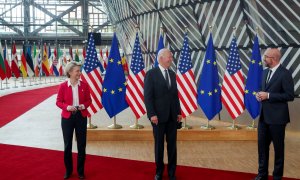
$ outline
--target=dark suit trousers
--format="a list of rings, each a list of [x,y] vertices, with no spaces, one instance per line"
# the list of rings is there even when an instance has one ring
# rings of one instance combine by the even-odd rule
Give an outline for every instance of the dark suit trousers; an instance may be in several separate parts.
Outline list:
[[[77,143],[78,154],[77,159],[77,171],[79,175],[84,175],[84,166],[86,154],[86,145],[87,123],[87,118],[82,117],[81,113],[79,111],[75,114],[72,114],[69,119],[62,118],[61,124],[62,128],[63,135],[64,141],[64,162],[66,170],[67,173],[71,174],[73,170],[72,153],[72,142],[74,129],[76,130],[75,131]]]
[[[259,167],[258,171],[261,176],[267,176],[268,174],[269,152],[269,147],[272,141],[273,143],[275,156],[274,163],[274,167],[273,176],[274,180],[277,179],[281,179],[283,175],[284,161],[284,149],[285,129],[286,125],[271,125],[267,124],[262,120],[260,120],[258,126],[258,141],[259,163]]]
[[[153,132],[155,143],[155,154],[156,170],[156,174],[161,176],[163,175],[164,167],[164,161],[163,163],[164,155],[164,139],[166,134],[167,149],[168,161],[168,175],[171,177],[175,176],[176,167],[177,163],[177,150],[176,146],[177,136],[177,121],[172,120],[168,119],[170,120],[165,123],[158,123],[158,125],[156,125],[152,123],[153,128]]]

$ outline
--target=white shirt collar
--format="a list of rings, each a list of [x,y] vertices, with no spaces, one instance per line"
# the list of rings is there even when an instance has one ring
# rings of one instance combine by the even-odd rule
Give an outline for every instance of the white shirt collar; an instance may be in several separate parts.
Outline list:
[[[68,79],[67,82],[68,87],[72,86],[71,81],[70,83],[70,79]],[[80,86],[80,81],[79,79],[77,85]]]
[[[272,68],[269,69],[273,72],[271,73],[274,74],[274,73],[278,68],[280,65],[280,63],[277,64],[277,65]]]
[[[164,73],[164,72],[166,69],[159,64],[158,66],[162,72]],[[168,70],[168,69],[167,69]]]

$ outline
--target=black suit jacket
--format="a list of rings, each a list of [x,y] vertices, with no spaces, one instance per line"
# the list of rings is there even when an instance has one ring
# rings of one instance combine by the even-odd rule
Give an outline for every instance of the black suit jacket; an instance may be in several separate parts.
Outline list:
[[[166,81],[159,67],[157,67],[147,71],[144,82],[144,96],[145,104],[147,111],[147,115],[149,119],[153,116],[157,115],[159,123],[163,123],[168,121],[171,115],[172,120],[177,120],[177,117],[180,113],[180,106],[179,102],[177,86],[176,81],[176,73],[171,70],[168,71],[170,76],[171,83],[171,87],[172,88],[168,89]]]
[[[269,82],[270,83],[265,84],[266,80],[269,69],[264,70],[263,75],[262,90],[269,93],[269,99],[262,101],[262,107],[261,111],[260,120],[263,120],[267,124],[274,124],[282,125],[287,124],[290,120],[288,106],[288,101],[293,101],[294,97],[294,84],[293,79],[291,73],[287,69],[280,65],[273,75]]]

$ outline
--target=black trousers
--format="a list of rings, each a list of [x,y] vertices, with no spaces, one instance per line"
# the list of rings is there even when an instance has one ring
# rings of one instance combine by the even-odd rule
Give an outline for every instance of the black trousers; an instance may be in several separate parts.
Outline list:
[[[258,126],[258,142],[259,164],[259,170],[258,168],[259,175],[267,177],[268,175],[269,154],[269,150],[271,142],[273,142],[275,156],[274,163],[273,178],[274,180],[278,180],[282,178],[283,174],[284,164],[284,149],[285,129],[286,125],[271,125],[267,124],[262,120],[260,120]]]
[[[175,175],[176,168],[177,162],[177,148],[176,144],[177,138],[177,121],[173,119],[174,120],[168,119],[170,120],[165,123],[159,123],[156,125],[152,123],[151,123],[153,127],[153,132],[155,143],[155,154],[156,170],[156,174],[161,176],[162,177],[164,169],[164,161],[163,163],[164,155],[164,140],[166,136],[167,147],[168,163],[168,173],[169,177],[174,177]]]
[[[82,117],[81,113],[78,110],[76,113],[71,115],[69,119],[62,118],[61,123],[64,141],[64,162],[66,170],[66,174],[67,173],[71,174],[73,170],[72,151],[73,132],[75,131],[76,136],[78,153],[77,160],[77,171],[79,175],[84,175],[84,166],[86,154],[86,145],[87,123],[87,118]]]

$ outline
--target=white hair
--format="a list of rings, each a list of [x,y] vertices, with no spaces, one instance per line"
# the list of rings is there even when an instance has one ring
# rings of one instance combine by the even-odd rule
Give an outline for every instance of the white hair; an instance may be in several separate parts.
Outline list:
[[[65,68],[65,73],[69,79],[70,77],[69,71],[70,73],[76,65],[77,66],[81,67],[83,65],[81,63],[73,61],[72,61],[68,63]]]
[[[157,59],[159,62],[160,57],[163,56],[164,53],[168,51],[170,52],[170,50],[166,48],[164,48],[160,50],[159,51],[157,55]]]

